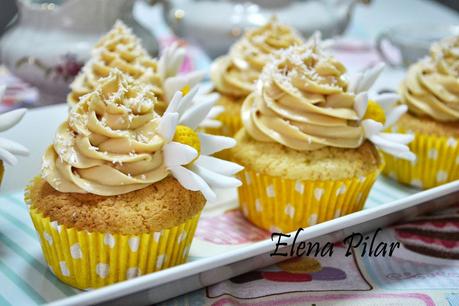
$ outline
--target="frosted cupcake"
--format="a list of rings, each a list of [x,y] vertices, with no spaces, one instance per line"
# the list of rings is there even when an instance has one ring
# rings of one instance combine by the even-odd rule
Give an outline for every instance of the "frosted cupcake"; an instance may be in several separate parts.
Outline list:
[[[23,156],[27,156],[29,152],[27,148],[20,144],[5,138],[0,137],[0,185],[1,185],[4,173],[4,162],[10,165],[15,165],[18,161],[16,155]],[[27,109],[18,109],[0,115],[0,132],[5,131],[13,127],[18,124],[25,114]]]
[[[156,107],[156,112],[161,114],[166,108],[176,91],[184,89],[188,90],[198,83],[203,79],[204,75],[203,71],[195,71],[187,74],[179,75],[179,70],[182,65],[186,51],[174,44],[164,50],[159,60],[150,57],[148,53],[142,46],[140,41],[125,24],[118,20],[110,31],[98,41],[93,50],[91,58],[85,65],[80,73],[70,85],[71,91],[66,99],[70,107],[77,103],[82,96],[91,92],[95,89],[98,79],[108,76],[111,70],[115,68],[135,79],[141,82],[152,86],[154,93],[158,100]]]
[[[302,40],[298,34],[291,28],[278,22],[274,17],[270,22],[259,28],[247,31],[241,39],[235,43],[227,55],[217,58],[211,66],[211,80],[216,90],[221,96],[217,103],[224,107],[224,111],[216,118],[222,122],[222,127],[210,130],[213,133],[229,136],[233,136],[241,127],[240,112],[242,103],[247,96],[254,90],[256,82],[265,64],[268,63],[270,55],[275,51],[295,45],[301,44]]]
[[[154,112],[157,100],[151,88],[135,81],[116,69],[107,77],[99,80],[94,91],[84,96],[76,106],[71,109],[68,120],[58,128],[53,144],[44,154],[41,175],[33,180],[25,195],[33,222],[39,235],[45,259],[53,272],[60,280],[77,288],[83,289],[99,287],[163,269],[185,262],[200,213],[206,201],[215,199],[214,187],[237,187],[240,182],[231,176],[241,169],[238,165],[208,156],[217,151],[231,147],[235,144],[234,139],[198,133],[194,130],[212,108],[213,102],[197,105],[192,101],[197,91],[194,87],[184,98],[178,91],[162,117]]]
[[[383,166],[383,162],[377,148],[404,158],[415,158],[406,145],[412,138],[408,135],[381,133],[384,129],[398,119],[399,108],[385,110],[382,106],[394,102],[395,97],[384,95],[368,101],[367,92],[382,69],[381,64],[359,75],[349,83],[344,76],[345,68],[340,62],[324,53],[315,41],[311,46],[297,46],[277,53],[265,67],[255,90],[244,102],[241,114],[244,128],[235,135],[238,145],[231,151],[233,159],[246,168],[240,175],[243,185],[238,189],[240,206],[244,215],[254,224],[267,230],[288,232],[348,214],[362,209],[369,192]]]
[[[417,161],[412,163],[386,155],[387,164],[384,172],[400,182],[422,188],[430,188],[459,179],[459,64],[459,36],[444,39],[432,45],[429,56],[412,65],[409,69],[406,77],[400,87],[401,103],[408,108],[408,113],[403,116],[394,128],[398,131],[412,134],[416,137],[410,145],[411,149],[418,157]]]

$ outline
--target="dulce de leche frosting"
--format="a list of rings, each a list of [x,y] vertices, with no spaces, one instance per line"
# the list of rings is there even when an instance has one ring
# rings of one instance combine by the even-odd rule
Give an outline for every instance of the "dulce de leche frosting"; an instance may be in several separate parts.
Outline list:
[[[314,150],[327,146],[343,148],[357,148],[364,142],[364,130],[358,123],[359,118],[354,108],[355,95],[347,91],[348,84],[344,78],[345,68],[339,61],[326,55],[316,46],[309,46],[303,45],[280,51],[273,56],[270,63],[266,65],[257,84],[257,90],[247,97],[243,104],[241,114],[244,125],[249,134],[258,141],[271,142],[277,142],[287,147],[297,150]]]
[[[98,41],[92,52],[91,58],[85,65],[70,86],[71,90],[67,98],[68,104],[71,106],[77,103],[82,96],[91,92],[95,89],[98,79],[107,77],[112,69],[116,68],[135,79],[142,81],[151,85],[155,94],[163,102],[163,93],[161,87],[161,81],[157,72],[158,68],[158,64],[156,60],[150,57],[148,53],[142,46],[138,38],[133,35],[131,30],[122,23],[118,21],[110,32],[109,32]]]
[[[432,45],[429,56],[416,63],[409,68],[406,79],[401,83],[401,101],[407,105],[410,112],[420,116],[428,116],[438,121],[447,122],[459,122],[459,36],[445,39]]]
[[[71,109],[68,120],[59,126],[53,145],[44,153],[42,168],[42,176],[52,187],[61,192],[90,193],[98,195],[109,196],[121,194],[140,189],[163,179],[168,175],[164,165],[161,151],[164,141],[155,131],[159,121],[159,117],[154,111],[156,100],[150,86],[140,85],[129,77],[115,69],[108,77],[100,80],[94,92],[84,96],[78,104]]]
[[[254,90],[255,83],[264,66],[268,61],[271,54],[278,50],[302,43],[302,39],[297,35],[293,29],[285,25],[278,23],[276,19],[272,19],[268,24],[256,29],[247,31],[244,35],[230,50],[229,54],[216,59],[211,68],[211,78],[216,89],[221,93],[239,98],[244,98]]]

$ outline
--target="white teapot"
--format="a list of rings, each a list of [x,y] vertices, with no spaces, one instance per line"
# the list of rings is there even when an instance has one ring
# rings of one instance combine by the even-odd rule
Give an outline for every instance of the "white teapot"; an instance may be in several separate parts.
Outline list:
[[[12,73],[34,86],[40,89],[40,104],[63,103],[69,88],[69,84],[89,57],[91,48],[101,36],[110,29],[117,19],[123,20],[142,40],[145,47],[155,56],[158,51],[158,46],[152,34],[135,21],[132,14],[133,7],[135,0],[47,0],[44,4],[42,0],[17,0],[18,10],[17,20],[1,39],[0,48],[1,63],[7,66]]]
[[[268,21],[275,14],[279,21],[294,27],[306,37],[310,36],[314,31],[321,31],[322,37],[327,38],[342,34],[348,26],[355,5],[359,3],[369,4],[370,0],[217,0],[156,0],[164,5],[163,13],[164,18],[173,31],[178,35],[195,41],[206,50],[209,55],[213,57],[226,53],[228,49],[243,33],[244,29],[260,26]]]

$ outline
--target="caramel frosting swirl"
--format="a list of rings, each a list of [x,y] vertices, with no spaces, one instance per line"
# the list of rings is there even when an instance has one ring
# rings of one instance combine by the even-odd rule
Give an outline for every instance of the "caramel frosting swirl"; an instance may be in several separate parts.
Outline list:
[[[354,108],[355,95],[347,91],[348,84],[344,77],[345,67],[337,60],[324,54],[318,47],[302,45],[277,52],[265,67],[258,82],[256,91],[247,97],[243,104],[241,114],[244,125],[249,134],[258,141],[271,142],[276,142],[296,150],[314,150],[327,146],[346,148],[358,148],[364,141],[364,132],[359,123],[359,118]]]
[[[98,79],[107,77],[112,69],[116,68],[135,79],[151,85],[156,96],[162,101],[164,101],[164,95],[161,84],[162,82],[158,73],[158,64],[156,60],[150,57],[148,53],[142,46],[138,38],[132,34],[131,30],[125,26],[122,22],[118,21],[114,26],[113,29],[99,40],[93,50],[91,58],[85,65],[70,86],[71,91],[67,98],[68,103],[71,106],[77,103],[82,96],[91,92],[95,89]]]
[[[211,78],[217,90],[224,94],[241,98],[245,97],[253,91],[255,87],[255,83],[259,76],[264,66],[269,60],[269,56],[275,51],[295,45],[301,44],[302,40],[293,29],[285,25],[279,23],[274,19],[265,25],[259,28],[247,31],[243,37],[231,48],[229,54],[216,59],[211,68]]]
[[[115,68],[107,78],[99,80],[98,85],[92,93],[86,95],[71,109],[68,120],[59,126],[54,141],[54,145],[50,146],[44,154],[42,168],[42,176],[52,187],[61,192],[88,193],[106,196],[118,195],[140,189],[163,179],[168,175],[166,168],[163,163],[162,148],[165,141],[155,132],[160,118],[153,110],[157,101],[150,86],[141,85]]]
[[[400,90],[402,98],[401,101],[406,104],[411,112],[419,116],[428,116],[438,121],[447,122],[455,122],[459,121],[459,36],[445,39],[432,45],[429,56],[416,63],[409,68],[406,79],[402,82]]]

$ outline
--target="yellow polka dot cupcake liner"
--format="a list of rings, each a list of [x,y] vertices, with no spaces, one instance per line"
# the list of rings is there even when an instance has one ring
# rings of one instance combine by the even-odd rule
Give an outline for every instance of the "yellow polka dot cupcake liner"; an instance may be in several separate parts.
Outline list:
[[[386,164],[383,173],[402,183],[421,188],[426,189],[434,187],[459,179],[459,139],[452,137],[445,137],[416,133],[414,133],[415,137],[412,143],[408,144],[411,150],[417,157],[416,161],[412,162],[396,158],[388,154],[384,154]],[[399,129],[398,132],[407,132]]]
[[[186,261],[200,214],[175,227],[157,232],[134,235],[126,235],[85,231],[67,227],[45,217],[31,205],[29,211],[34,225],[38,233],[45,260],[55,276],[63,282],[76,288],[86,290],[101,287],[184,263]]]
[[[272,232],[281,232],[286,233],[310,226],[361,210],[364,205],[370,190],[380,172],[382,167],[366,176],[342,180],[317,181],[311,180],[293,180],[280,177],[266,175],[255,172],[246,167],[239,175],[242,186],[238,188],[239,202],[243,215],[250,221],[257,226]]]

